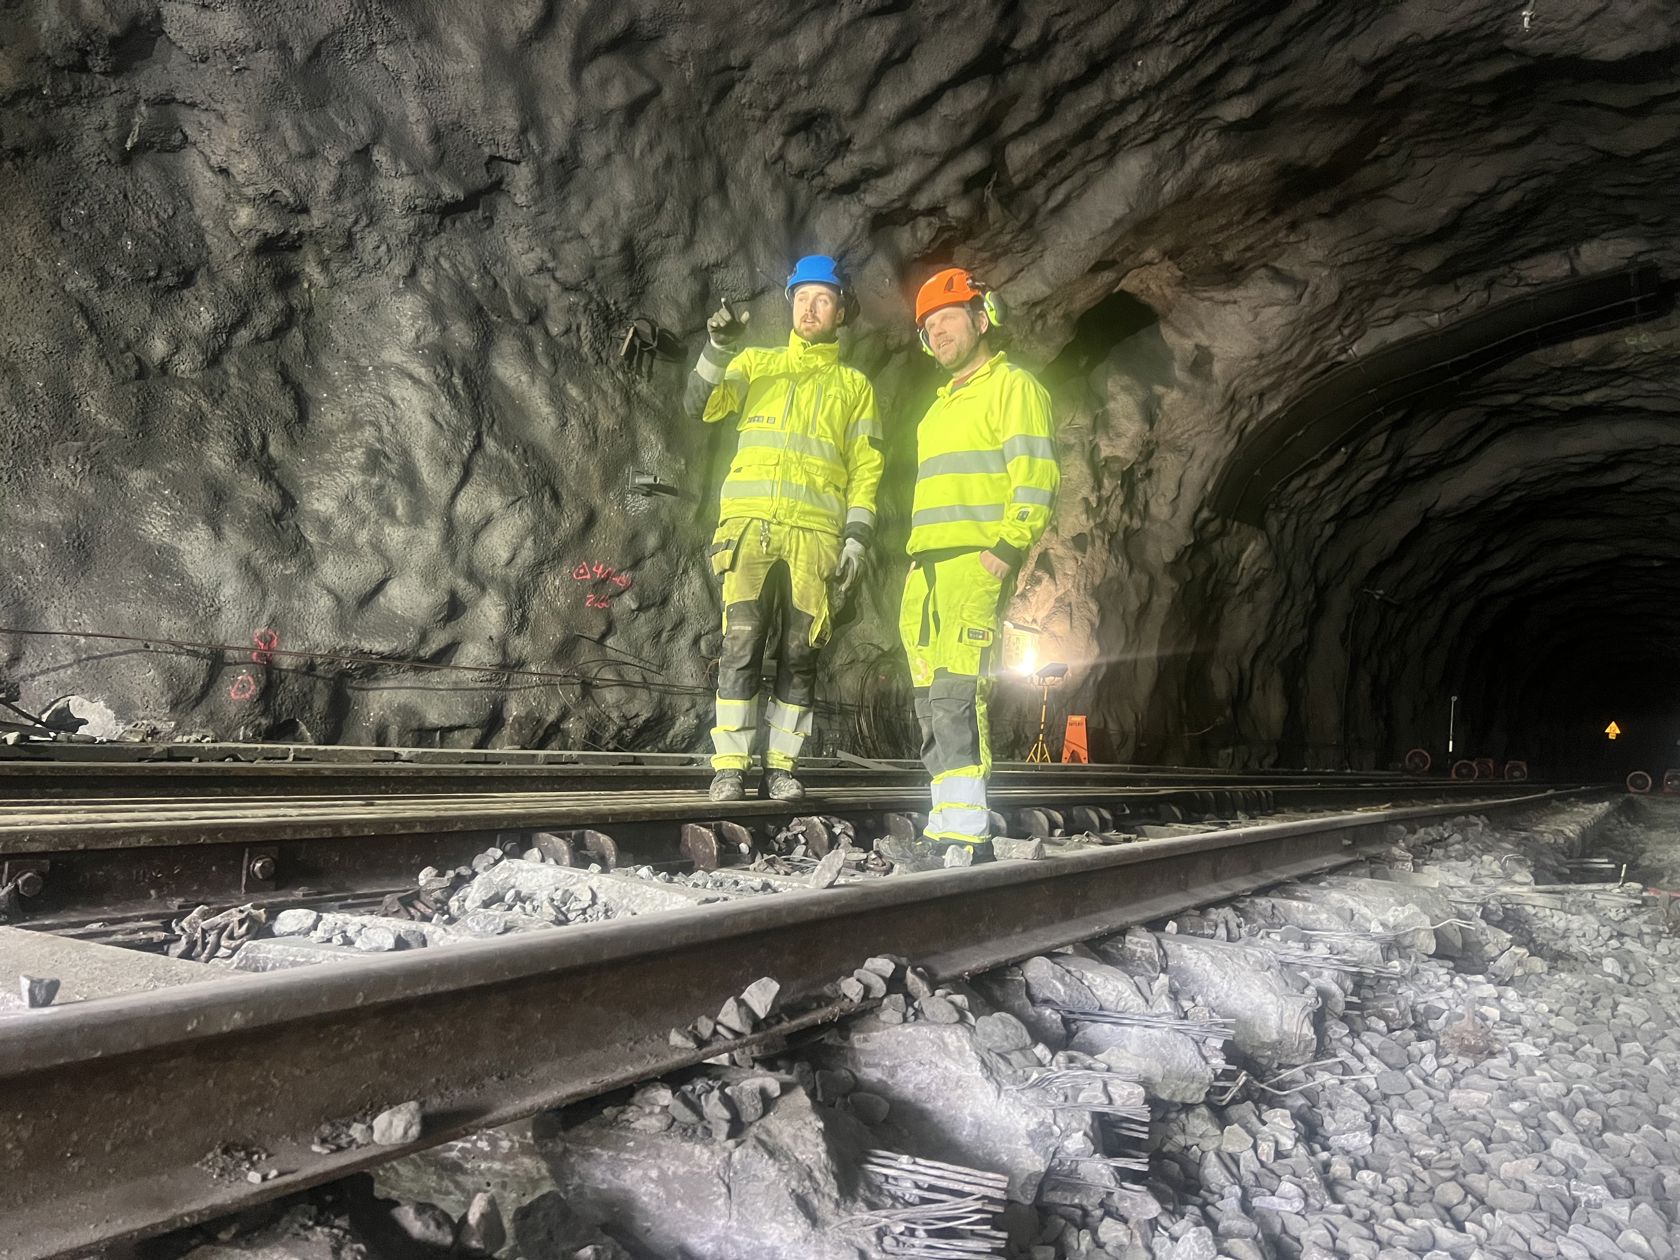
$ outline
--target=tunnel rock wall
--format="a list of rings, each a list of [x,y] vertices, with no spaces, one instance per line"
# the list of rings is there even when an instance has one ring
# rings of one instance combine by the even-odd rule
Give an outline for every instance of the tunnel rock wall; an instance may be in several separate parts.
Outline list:
[[[239,653],[4,635],[7,694],[29,707],[71,690],[102,697],[135,728],[363,742],[691,747],[704,740],[717,602],[699,564],[729,443],[682,420],[677,399],[707,311],[723,295],[751,303],[757,341],[783,336],[782,276],[797,253],[827,248],[855,274],[862,312],[845,352],[875,380],[889,432],[881,550],[823,668],[828,726],[842,745],[909,751],[894,638],[915,422],[938,380],[909,333],[909,294],[936,265],[971,264],[1010,300],[1012,347],[1053,389],[1066,480],[1056,525],[1025,571],[1015,615],[1045,627],[1044,655],[1073,667],[1056,710],[1089,711],[1106,753],[1252,763],[1403,738],[1373,731],[1379,684],[1324,707],[1347,665],[1351,590],[1386,563],[1432,572],[1427,491],[1383,515],[1348,489],[1397,460],[1374,446],[1337,479],[1292,481],[1261,531],[1216,519],[1207,500],[1246,432],[1331,366],[1574,269],[1670,260],[1659,225],[1675,111],[1662,79],[1677,42],[1673,16],[1652,2],[1573,7],[1168,5],[794,4],[262,4],[44,0],[0,9],[0,176],[7,184],[9,248],[0,252],[0,520],[10,561],[0,572],[3,624],[239,645]],[[1423,618],[1371,647],[1433,681],[1467,645],[1430,636]],[[1018,754],[1036,722],[1037,696],[1015,682],[1001,690],[1001,749]],[[636,365],[619,354],[633,319],[664,329],[660,355]],[[524,671],[514,675],[382,667],[379,658]],[[676,493],[634,493],[638,472]]]

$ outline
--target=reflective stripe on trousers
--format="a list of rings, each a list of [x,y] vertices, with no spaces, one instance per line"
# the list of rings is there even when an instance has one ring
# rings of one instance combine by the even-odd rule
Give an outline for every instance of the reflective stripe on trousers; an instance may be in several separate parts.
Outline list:
[[[715,752],[712,763],[715,770],[744,770],[749,766],[751,746],[757,729],[759,700],[757,696],[745,700],[729,699],[719,695],[716,700],[716,723],[711,731]]]
[[[925,834],[931,839],[954,840],[972,844],[981,842],[989,838],[990,818],[986,800],[986,780],[978,765],[934,776],[931,785],[932,806]]]
[[[814,720],[814,709],[786,703],[773,697],[767,709],[767,742],[766,763],[771,767],[792,771],[795,767],[804,743],[812,731]]]

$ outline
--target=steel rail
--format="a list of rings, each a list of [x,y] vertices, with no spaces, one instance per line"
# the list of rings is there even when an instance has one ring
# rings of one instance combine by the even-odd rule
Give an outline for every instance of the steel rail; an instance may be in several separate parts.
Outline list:
[[[152,794],[173,788],[220,792],[316,790],[321,784],[383,794],[417,790],[563,790],[602,786],[703,787],[712,772],[701,754],[632,754],[523,750],[466,750],[254,744],[70,744],[0,745],[0,795],[36,797],[142,792]],[[1343,783],[1420,782],[1394,772],[1248,770],[1096,763],[1035,765],[1001,761],[994,764],[994,779],[1145,785],[1194,781],[1260,787],[1289,783]],[[837,787],[860,783],[915,783],[926,773],[916,760],[843,757],[806,759],[802,775],[812,787]]]
[[[571,770],[624,768],[645,770],[652,768],[703,770],[709,775],[710,754],[551,749],[448,749],[385,745],[322,745],[226,741],[202,742],[73,742],[0,744],[0,770],[19,763],[46,767],[53,764],[190,768],[200,765],[244,765],[249,767],[327,765],[355,768],[538,768]],[[1126,763],[1032,763],[997,760],[994,770],[1027,769],[1037,773],[1092,771],[1186,776],[1239,774],[1270,778],[1320,778],[1342,774],[1369,778],[1402,776],[1394,771],[1318,771],[1264,768],[1241,771],[1213,767]],[[835,757],[805,757],[801,766],[816,771],[893,767],[920,774],[922,764],[914,758],[862,758],[845,753]]]
[[[355,798],[200,798],[187,802],[36,801],[0,803],[0,856],[68,851],[349,837],[478,832],[520,828],[601,826],[624,822],[681,821],[707,817],[782,818],[803,814],[894,811],[926,808],[929,798],[925,784],[839,788],[814,792],[797,804],[757,800],[712,804],[697,792],[681,790],[513,793]],[[1007,807],[1055,800],[1065,804],[1118,805],[1257,790],[1216,784],[1170,786],[994,786],[988,794],[994,804]],[[1473,796],[1483,785],[1442,781],[1415,786],[1403,783],[1282,785],[1264,790],[1268,798],[1307,804],[1340,798],[1387,799],[1404,792],[1444,797]]]
[[[774,974],[789,995],[810,997],[875,953],[903,955],[943,978],[966,974],[1343,864],[1381,847],[1390,825],[1542,803],[1574,793],[1539,793],[1267,824],[1112,848],[1088,848],[1053,859],[895,877],[816,892],[775,895],[440,950],[394,954],[359,963],[229,979],[48,1009],[0,1022],[0,1258],[38,1260],[222,1215],[480,1129],[625,1086],[719,1052],[673,1050],[666,1032],[714,1010],[761,974]],[[424,1101],[424,1135],[412,1145],[319,1154],[309,1150],[316,1127],[410,1099]],[[215,1181],[194,1165],[229,1141],[266,1150],[282,1175],[256,1185]],[[805,1018],[832,1019],[850,1008],[832,1005]]]
[[[88,796],[155,796],[167,793],[308,793],[323,790],[398,796],[412,792],[565,790],[641,788],[704,789],[712,774],[710,767],[422,764],[394,763],[271,762],[44,763],[0,761],[0,797],[17,800]],[[1443,781],[1383,775],[1324,776],[1146,772],[1076,765],[1044,767],[994,766],[995,783],[1078,783],[1090,785],[1218,785],[1257,788],[1333,783],[1340,785],[1426,784]],[[874,767],[802,767],[801,778],[809,788],[820,790],[863,784],[914,784],[927,773],[919,766],[884,763]]]
[[[713,771],[705,759],[685,759],[669,762],[580,763],[569,761],[532,762],[495,760],[451,762],[369,759],[364,760],[290,759],[282,757],[127,760],[8,757],[0,749],[0,779],[104,774],[130,777],[210,776],[219,772],[280,777],[315,771],[339,776],[367,772],[421,778],[442,773],[597,776],[666,774],[691,779],[708,779]],[[1391,781],[1418,778],[1399,772],[1233,770],[1207,767],[1134,766],[1105,763],[1033,763],[998,761],[992,766],[995,773],[1136,779],[1241,779],[1255,783],[1314,781],[1335,778],[1351,781]],[[862,759],[854,763],[801,761],[801,772],[821,778],[843,778],[894,772],[908,775],[926,773],[920,762],[902,759]]]

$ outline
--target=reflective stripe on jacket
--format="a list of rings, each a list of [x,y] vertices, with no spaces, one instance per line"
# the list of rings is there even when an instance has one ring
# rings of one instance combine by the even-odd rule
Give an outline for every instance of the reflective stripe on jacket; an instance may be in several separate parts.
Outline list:
[[[1000,351],[959,386],[945,385],[917,427],[918,467],[907,550],[913,556],[952,549],[989,549],[1012,565],[1019,565],[1049,523],[1060,481],[1047,391],[1028,371],[1010,363]]]
[[[786,349],[748,348],[728,360],[708,344],[695,368],[695,377],[711,384],[700,417],[709,424],[734,419],[738,433],[737,448],[721,490],[720,519],[759,519],[868,540],[875,522],[876,496],[884,462],[881,425],[871,384],[862,373],[839,362],[837,343],[812,344],[791,333]]]

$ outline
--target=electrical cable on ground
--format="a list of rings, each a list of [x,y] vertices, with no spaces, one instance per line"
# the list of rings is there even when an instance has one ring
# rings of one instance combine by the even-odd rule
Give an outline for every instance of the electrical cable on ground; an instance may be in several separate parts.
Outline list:
[[[601,671],[608,668],[658,673],[657,667],[589,636],[577,636],[626,660],[593,657],[568,670],[545,670],[493,664],[468,665],[353,652],[274,647],[258,648],[268,658],[294,661],[296,665],[266,664],[266,668],[348,686],[352,690],[370,690],[369,683],[322,674],[309,667],[326,663],[445,674],[469,674],[479,679],[525,680],[520,690],[538,687],[576,687],[580,701],[587,703],[610,727],[617,716],[606,711],[591,692],[598,689],[623,689],[683,697],[711,697],[713,687],[648,679],[603,677]],[[253,652],[251,645],[91,631],[0,626],[0,635],[127,644],[140,651],[198,656],[213,654],[245,658]],[[879,711],[878,695],[866,706],[844,700],[825,701],[817,707],[837,726],[850,718],[859,733],[883,723],[881,716],[858,718],[860,710]],[[6,700],[0,702],[38,727],[46,724]],[[885,651],[872,667],[878,671],[881,662],[895,654]],[[863,748],[879,747],[874,742],[864,742]],[[890,746],[905,746],[901,739]]]

